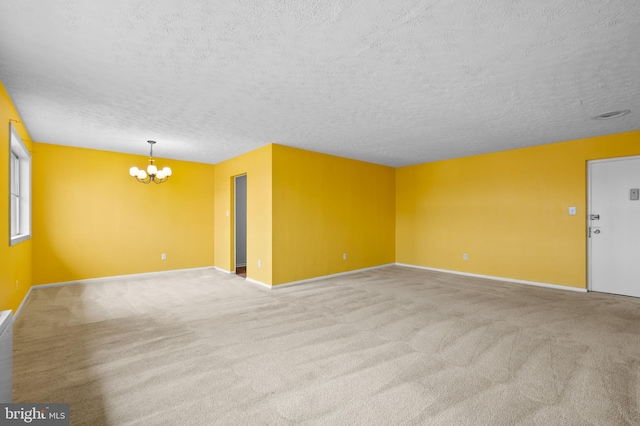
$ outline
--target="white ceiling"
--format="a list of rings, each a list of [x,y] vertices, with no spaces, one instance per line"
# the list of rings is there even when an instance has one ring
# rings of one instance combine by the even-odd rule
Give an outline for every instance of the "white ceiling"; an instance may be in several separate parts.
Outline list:
[[[487,152],[640,129],[640,0],[468,0],[464,1],[370,0],[218,0],[1,0],[0,5],[0,76],[34,141],[147,155],[147,139],[158,140],[154,153],[159,157],[216,163],[272,142],[392,166],[399,166]],[[612,120],[591,120],[595,114],[629,108],[632,114]]]

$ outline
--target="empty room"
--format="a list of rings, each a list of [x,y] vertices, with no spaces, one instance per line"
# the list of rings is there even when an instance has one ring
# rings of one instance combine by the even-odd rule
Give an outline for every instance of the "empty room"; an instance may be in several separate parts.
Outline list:
[[[0,424],[113,425],[640,425],[640,3],[634,0],[541,2],[345,1],[307,2],[222,0],[49,1],[7,0],[0,3],[0,166],[0,314]]]

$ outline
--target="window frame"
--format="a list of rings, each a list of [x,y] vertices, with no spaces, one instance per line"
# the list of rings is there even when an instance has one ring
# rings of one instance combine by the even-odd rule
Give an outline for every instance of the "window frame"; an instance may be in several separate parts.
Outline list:
[[[20,181],[19,177],[20,167],[19,156],[11,149],[9,158],[10,162],[9,168],[10,172],[10,237],[12,238],[19,234],[20,224]]]
[[[10,123],[9,130],[9,171],[9,245],[12,246],[31,238],[31,221],[32,199],[31,195],[32,167],[31,155],[12,123]],[[14,197],[17,202],[14,205]]]

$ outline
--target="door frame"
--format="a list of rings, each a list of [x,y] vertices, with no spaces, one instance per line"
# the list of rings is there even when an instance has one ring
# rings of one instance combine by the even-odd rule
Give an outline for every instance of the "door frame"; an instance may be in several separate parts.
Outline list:
[[[232,266],[232,271],[235,275],[237,268],[237,202],[237,178],[245,176],[247,178],[247,173],[242,173],[232,177],[232,185],[233,203],[232,210],[233,232],[231,237],[233,241]],[[245,201],[248,197],[247,188],[248,177],[245,181]],[[246,220],[246,208],[245,210],[245,222]],[[245,244],[245,253],[247,248]]]
[[[593,283],[592,280],[592,252],[590,232],[591,223],[590,216],[591,212],[592,190],[592,165],[600,163],[612,162],[628,160],[640,160],[640,155],[631,155],[629,156],[623,156],[601,159],[587,160],[587,199],[585,220],[586,226],[585,232],[587,243],[587,291],[591,292]]]

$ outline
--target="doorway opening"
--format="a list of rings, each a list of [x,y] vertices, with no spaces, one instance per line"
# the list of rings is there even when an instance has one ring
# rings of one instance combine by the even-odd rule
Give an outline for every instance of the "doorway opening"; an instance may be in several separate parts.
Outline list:
[[[234,260],[235,273],[245,279],[247,275],[247,187],[247,174],[234,177]]]

